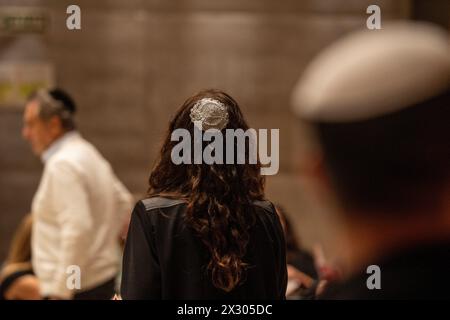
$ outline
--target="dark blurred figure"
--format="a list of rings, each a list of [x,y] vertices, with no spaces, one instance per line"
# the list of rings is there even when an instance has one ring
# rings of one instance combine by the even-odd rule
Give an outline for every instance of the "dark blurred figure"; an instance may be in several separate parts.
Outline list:
[[[399,23],[385,26],[383,30],[358,32],[337,42],[312,62],[294,93],[294,104],[297,115],[313,125],[322,149],[323,166],[316,166],[315,175],[323,193],[336,195],[346,232],[344,244],[346,254],[340,257],[345,281],[330,288],[324,297],[338,299],[450,298],[450,89],[450,56],[448,34],[430,25]]]
[[[286,294],[288,298],[299,299],[310,299],[315,296],[314,291],[318,277],[313,256],[306,249],[302,248],[293,230],[288,217],[283,207],[278,204],[275,207],[281,222],[285,236],[286,242],[286,255],[288,275],[288,286]]]
[[[32,269],[31,258],[31,241],[32,219],[31,215],[29,214],[24,217],[15,233],[11,243],[8,255],[0,274],[0,300],[35,300],[41,298],[39,291],[39,282]]]

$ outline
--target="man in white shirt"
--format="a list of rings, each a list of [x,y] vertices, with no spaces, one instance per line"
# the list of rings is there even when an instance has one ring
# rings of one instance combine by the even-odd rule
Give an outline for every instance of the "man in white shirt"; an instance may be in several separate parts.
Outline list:
[[[96,149],[93,145],[86,141],[75,129],[74,116],[76,109],[74,102],[63,90],[40,90],[30,96],[25,108],[24,117],[23,137],[30,142],[33,152],[43,160],[44,171],[32,204],[33,223],[32,246],[32,256],[33,268],[40,282],[40,289],[42,297],[61,299],[108,299],[114,295],[114,279],[119,271],[120,261],[119,234],[131,210],[133,200],[131,195],[115,175],[110,165]]]

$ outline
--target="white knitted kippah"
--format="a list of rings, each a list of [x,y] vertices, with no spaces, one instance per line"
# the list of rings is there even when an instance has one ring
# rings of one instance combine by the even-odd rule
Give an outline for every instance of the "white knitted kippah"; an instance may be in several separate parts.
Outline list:
[[[369,119],[400,110],[438,94],[448,87],[450,82],[450,51],[448,34],[438,28],[425,23],[398,22],[384,25],[382,30],[368,30],[355,32],[339,40],[317,56],[310,64],[295,87],[292,98],[292,105],[295,113],[302,118],[316,122],[349,122]]]

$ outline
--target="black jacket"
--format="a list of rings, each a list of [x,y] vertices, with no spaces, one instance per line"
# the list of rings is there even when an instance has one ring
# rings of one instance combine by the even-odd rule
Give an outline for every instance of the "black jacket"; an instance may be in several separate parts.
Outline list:
[[[209,254],[206,248],[185,223],[183,218],[186,207],[185,201],[156,197],[139,201],[133,211],[123,259],[123,271],[121,289],[122,299],[284,299],[287,280],[285,245],[283,233],[278,217],[272,204],[268,201],[255,201],[256,223],[250,230],[250,238],[244,262],[250,263],[250,267],[247,271],[245,281],[240,285],[228,293],[214,287],[206,267],[209,261]]]
[[[385,300],[406,299],[450,299],[450,242],[441,242],[443,243],[425,244],[396,252],[372,264],[379,267],[381,278],[381,289],[369,289],[367,285],[368,279],[373,272],[364,270],[354,275],[343,283],[331,285],[321,298],[326,299],[351,300],[356,299],[377,299]]]

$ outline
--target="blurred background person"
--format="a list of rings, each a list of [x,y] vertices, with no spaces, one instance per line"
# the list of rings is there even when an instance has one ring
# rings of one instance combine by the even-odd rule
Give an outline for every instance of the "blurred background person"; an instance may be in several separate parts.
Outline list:
[[[326,259],[321,243],[315,243],[310,251],[302,247],[300,242],[295,234],[288,216],[282,206],[276,204],[275,208],[280,218],[286,241],[286,251],[288,278],[287,292],[286,293],[288,299],[315,299],[321,296],[324,290],[330,282],[335,283],[340,277],[339,270],[331,263]]]
[[[39,281],[41,297],[53,299],[110,299],[114,293],[115,278],[118,272],[120,255],[119,235],[130,209],[132,198],[129,192],[116,177],[110,165],[92,145],[84,139],[76,129],[74,118],[76,106],[71,97],[60,89],[47,90],[41,89],[31,95],[26,105],[23,120],[23,137],[29,142],[34,153],[39,156],[44,164],[44,171],[32,204],[33,225],[32,246],[33,269]],[[80,288],[73,289],[67,286],[68,271],[74,266],[80,271]]]
[[[138,202],[133,212],[124,254],[121,295],[125,299],[285,299],[287,279],[285,242],[282,228],[274,206],[264,198],[264,177],[260,174],[261,164],[237,163],[240,151],[233,135],[232,141],[227,141],[224,134],[227,129],[249,129],[237,102],[224,92],[216,90],[205,90],[187,99],[171,120],[161,151],[160,157],[150,175],[148,198]],[[194,138],[198,133],[194,133],[195,119],[202,122],[202,127],[223,133],[222,162],[194,164],[196,148]],[[183,129],[190,134],[189,146],[193,152],[188,156],[190,163],[175,164],[171,155],[178,143],[172,139],[172,132]],[[245,139],[244,159],[249,159],[249,139]],[[232,149],[234,162],[226,165],[224,160]],[[209,142],[203,141],[200,156],[209,146]]]
[[[300,242],[295,235],[288,217],[285,211],[281,205],[277,204],[276,203],[275,208],[280,220],[284,232],[286,244],[286,254],[288,277],[288,282],[286,294],[288,298],[309,299],[314,297],[314,287],[318,277],[316,270],[313,256],[305,249],[301,247]]]
[[[0,272],[0,300],[34,300],[41,299],[38,280],[33,271],[31,259],[32,254],[31,249],[32,216],[29,214],[24,217],[15,233],[11,243],[7,258]]]
[[[323,162],[316,165],[317,192],[336,195],[340,215],[343,219],[345,233],[341,240],[342,248],[340,262],[345,280],[324,294],[326,298],[348,299],[383,298],[391,299],[420,298],[449,298],[450,242],[450,125],[450,67],[449,34],[431,25],[405,22],[386,26],[377,32],[364,31],[353,33],[329,47],[309,65],[294,92],[293,100],[296,113],[313,126],[322,150]],[[372,265],[379,269],[378,280],[368,278],[377,273],[367,268]]]

